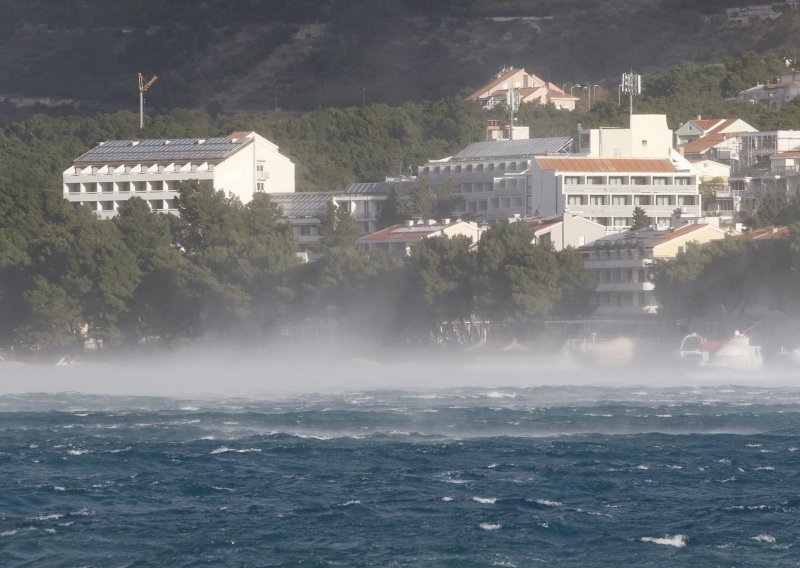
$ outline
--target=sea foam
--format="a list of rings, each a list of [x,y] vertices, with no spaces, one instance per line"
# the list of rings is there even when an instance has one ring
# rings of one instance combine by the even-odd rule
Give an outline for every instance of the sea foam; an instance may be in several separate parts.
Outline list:
[[[684,535],[679,534],[672,536],[667,535],[663,538],[653,537],[642,537],[640,540],[643,542],[649,542],[662,545],[670,546],[678,548],[682,548],[686,546],[685,537]]]

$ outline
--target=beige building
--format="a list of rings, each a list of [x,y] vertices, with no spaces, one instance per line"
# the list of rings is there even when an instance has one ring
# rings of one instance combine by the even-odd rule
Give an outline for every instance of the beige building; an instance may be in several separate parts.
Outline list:
[[[659,231],[645,230],[621,233],[607,236],[579,249],[584,254],[584,266],[595,274],[596,286],[593,302],[596,306],[595,318],[625,318],[657,314],[659,307],[655,294],[655,286],[651,280],[650,269],[655,259],[672,259],[683,251],[689,243],[701,244],[724,238],[726,233],[715,226],[704,224],[687,224],[678,228]]]
[[[521,69],[505,68],[491,81],[468,96],[467,100],[480,101],[484,108],[489,109],[499,106],[506,106],[511,99],[516,104],[530,102],[539,103],[544,105],[553,104],[557,109],[575,110],[575,104],[579,99],[567,93],[555,85]]]

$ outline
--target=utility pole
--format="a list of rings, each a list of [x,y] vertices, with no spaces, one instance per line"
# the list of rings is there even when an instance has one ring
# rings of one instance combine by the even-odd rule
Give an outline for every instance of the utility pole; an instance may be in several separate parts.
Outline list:
[[[508,117],[509,127],[509,139],[513,141],[513,132],[515,120],[515,115],[519,108],[520,100],[520,96],[517,85],[515,88],[509,88],[506,97],[506,109]]]
[[[142,130],[144,125],[144,93],[155,83],[159,76],[155,75],[148,81],[145,81],[144,77],[140,72],[138,75],[139,88],[140,102],[140,130]]]

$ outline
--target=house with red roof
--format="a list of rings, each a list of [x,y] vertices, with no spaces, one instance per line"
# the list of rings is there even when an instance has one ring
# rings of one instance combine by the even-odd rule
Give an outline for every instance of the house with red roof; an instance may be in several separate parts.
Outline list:
[[[499,105],[504,107],[513,96],[518,103],[537,102],[544,105],[551,104],[560,109],[575,110],[575,104],[579,99],[567,93],[555,85],[521,69],[511,67],[502,69],[490,82],[478,89],[468,96],[467,100],[481,101],[483,108],[490,109]]]
[[[760,84],[742,91],[738,93],[736,99],[740,102],[749,102],[754,104],[758,103],[772,109],[779,110],[783,108],[796,97],[800,94],[800,71],[791,70],[781,74],[774,83]]]
[[[412,254],[413,248],[423,240],[429,238],[445,236],[449,237],[464,236],[471,240],[473,244],[478,244],[484,228],[476,223],[464,221],[460,219],[444,219],[442,220],[410,220],[405,223],[394,225],[373,233],[360,237],[356,242],[357,249],[362,252],[369,253],[381,250],[393,256],[408,256]]]

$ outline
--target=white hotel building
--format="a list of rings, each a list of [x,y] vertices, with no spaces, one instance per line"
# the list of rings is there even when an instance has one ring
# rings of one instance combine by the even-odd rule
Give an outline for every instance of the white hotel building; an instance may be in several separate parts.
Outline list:
[[[541,157],[534,160],[530,172],[532,180],[532,192],[531,199],[542,216],[559,215],[566,211],[589,219],[605,226],[610,233],[631,227],[633,209],[638,206],[645,210],[652,223],[662,229],[670,226],[672,213],[678,208],[685,217],[700,217],[700,199],[696,174],[691,171],[678,170],[668,159],[616,158]]]
[[[103,142],[76,159],[71,167],[63,173],[63,194],[67,200],[84,205],[93,211],[101,218],[112,218],[122,203],[134,196],[144,199],[154,211],[177,213],[178,183],[191,180],[210,181],[214,188],[235,196],[245,203],[250,201],[255,193],[295,192],[295,167],[291,160],[278,152],[278,147],[254,132],[234,132],[226,137],[203,139],[116,140]]]

